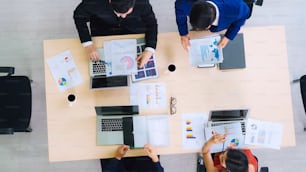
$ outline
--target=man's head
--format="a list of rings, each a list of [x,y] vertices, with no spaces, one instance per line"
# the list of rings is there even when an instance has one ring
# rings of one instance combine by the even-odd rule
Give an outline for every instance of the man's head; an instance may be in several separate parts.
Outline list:
[[[241,151],[237,149],[228,149],[228,150],[221,154],[220,155],[219,157],[221,165],[229,171],[232,172],[247,172],[248,170],[248,161],[247,157],[244,152]]]
[[[122,14],[126,13],[131,10],[134,6],[136,0],[109,0],[112,7],[115,12],[118,13]]]
[[[215,19],[216,17],[216,11],[215,7],[211,4],[207,2],[199,0],[200,1],[197,1],[192,5],[189,17],[190,19],[190,23],[192,27],[192,29],[197,31],[204,30],[208,30],[211,25]]]

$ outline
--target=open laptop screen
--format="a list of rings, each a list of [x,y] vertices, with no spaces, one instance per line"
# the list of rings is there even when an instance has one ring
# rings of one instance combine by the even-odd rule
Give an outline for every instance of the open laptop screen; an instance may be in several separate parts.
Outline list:
[[[96,76],[92,78],[92,89],[102,88],[115,87],[125,87],[129,85],[129,83],[128,76],[115,76],[107,77],[103,76],[99,77],[100,76]]]
[[[97,115],[104,116],[124,115],[135,115],[139,113],[139,109],[137,105],[130,105],[126,106],[96,106],[95,108]]]
[[[234,110],[215,110],[210,112],[210,120],[213,121],[226,121],[236,119],[242,119],[246,118],[248,111],[247,109],[236,109]]]

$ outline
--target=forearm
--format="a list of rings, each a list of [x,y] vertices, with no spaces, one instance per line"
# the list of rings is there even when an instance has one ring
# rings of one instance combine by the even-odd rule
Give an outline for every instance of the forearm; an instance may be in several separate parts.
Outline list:
[[[145,23],[146,31],[145,33],[146,47],[150,47],[154,49],[156,48],[157,40],[158,27],[156,18],[154,13],[150,4],[148,4],[143,10],[142,19]]]
[[[241,26],[245,23],[245,20],[240,20],[238,21],[237,21],[232,24],[231,25],[227,30],[225,34],[225,38],[226,37],[231,40],[233,40],[236,36],[240,30]]]
[[[189,11],[188,9],[190,8],[190,4],[183,0],[176,0],[175,3],[175,9],[176,21],[178,29],[180,36],[184,36],[188,34],[188,30],[187,17],[189,14],[188,14],[184,11]]]
[[[212,158],[210,149],[213,144],[211,141],[209,141],[205,143],[202,149],[202,154],[204,162],[207,172],[213,172],[215,170],[214,163]]]
[[[81,5],[80,3],[76,9],[75,9],[73,17],[75,24],[77,30],[81,41],[81,43],[88,41],[91,41],[91,37],[88,26],[87,27],[87,22],[89,22],[90,15],[86,12],[85,5],[81,3]]]

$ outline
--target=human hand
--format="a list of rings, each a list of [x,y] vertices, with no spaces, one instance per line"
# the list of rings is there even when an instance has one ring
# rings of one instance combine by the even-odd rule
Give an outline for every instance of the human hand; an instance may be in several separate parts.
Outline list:
[[[220,41],[219,40],[218,46],[222,48],[225,48],[229,41],[230,41],[227,37],[223,36]]]
[[[212,143],[215,144],[216,144],[224,142],[226,139],[226,135],[228,134],[216,134],[214,135],[207,141]]]
[[[210,153],[210,147],[214,144],[216,144],[224,142],[226,139],[226,137],[227,133],[223,134],[216,134],[211,137],[204,145],[202,148],[202,154],[205,154]]]
[[[152,146],[150,144],[146,144],[144,147],[144,150],[147,154],[152,160],[154,162],[158,162],[159,160],[158,155],[156,153],[156,149]]]
[[[116,150],[115,158],[119,160],[121,160],[121,159],[127,152],[128,151],[130,150],[129,146],[125,145],[120,145],[122,146],[118,147],[117,152]]]
[[[145,50],[142,54],[137,57],[136,60],[138,64],[138,67],[141,68],[146,64],[153,54],[153,53],[147,50]]]
[[[99,60],[99,56],[97,51],[94,45],[89,45],[85,47],[85,48],[90,60],[94,61],[98,61]]]
[[[183,47],[185,50],[186,51],[188,52],[190,45],[191,45],[189,39],[190,41],[190,37],[188,33],[187,35],[183,36],[181,36],[181,43]]]

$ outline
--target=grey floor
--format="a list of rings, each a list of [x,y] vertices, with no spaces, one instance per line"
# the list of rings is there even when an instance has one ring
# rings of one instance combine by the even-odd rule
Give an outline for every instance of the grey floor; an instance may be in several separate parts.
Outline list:
[[[47,130],[44,81],[43,56],[43,40],[47,39],[70,38],[78,37],[72,19],[72,14],[74,9],[81,0],[54,0],[50,1],[34,0],[21,1],[13,0],[1,0],[0,13],[0,66],[16,66],[16,74],[22,74],[30,76],[34,81],[32,86],[33,90],[33,105],[32,122],[33,132],[25,134],[17,133],[12,136],[0,136],[0,172],[17,172],[21,171],[26,172],[81,172],[86,171],[97,172],[101,172],[99,161],[95,160],[53,163],[48,162]],[[262,26],[271,25],[284,25],[286,28],[286,33],[290,78],[295,79],[306,73],[306,54],[305,47],[306,37],[304,31],[306,31],[305,13],[306,5],[306,0],[300,0],[282,1],[278,0],[265,0],[263,7],[255,7],[252,18],[246,23],[244,27]],[[284,148],[280,150],[260,149],[253,150],[260,160],[260,166],[269,166],[271,172],[300,171],[306,162],[306,134],[303,129],[305,118],[305,114],[301,100],[299,88],[299,84],[291,84],[293,110],[295,123],[296,147]],[[174,11],[174,0],[151,0],[154,9],[158,20],[160,32],[177,31],[175,22]],[[162,156],[161,160],[166,172],[194,172],[196,168],[195,162],[197,157],[193,154],[184,154],[172,156]]]

